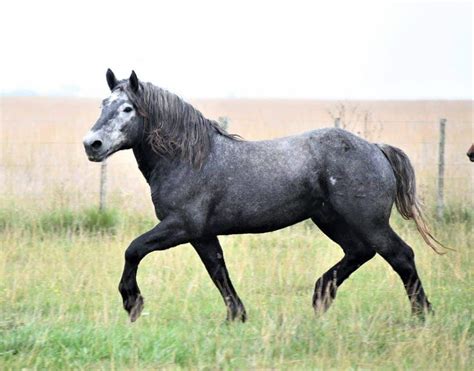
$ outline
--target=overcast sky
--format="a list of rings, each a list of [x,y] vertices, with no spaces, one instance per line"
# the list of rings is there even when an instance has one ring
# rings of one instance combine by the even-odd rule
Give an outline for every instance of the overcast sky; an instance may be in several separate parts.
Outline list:
[[[167,1],[27,1],[1,1],[0,10],[1,53],[0,85],[2,94],[39,94],[102,97],[108,94],[105,78],[106,68],[111,67],[119,78],[127,77],[133,68],[139,77],[188,98],[209,97],[224,97],[251,98],[258,97],[348,99],[472,99],[472,2],[433,2],[296,1]]]

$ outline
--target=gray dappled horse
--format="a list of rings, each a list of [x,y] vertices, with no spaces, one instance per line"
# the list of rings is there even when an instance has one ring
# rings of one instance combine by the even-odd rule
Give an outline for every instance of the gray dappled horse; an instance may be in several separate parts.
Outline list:
[[[226,132],[214,121],[207,119],[197,110],[174,94],[148,83],[140,82],[134,71],[128,80],[117,80],[110,68],[105,75],[112,94],[103,101],[100,118],[83,140],[86,152],[90,161],[101,161],[114,152],[132,148],[140,170],[149,184],[159,224],[133,241],[125,252],[125,265],[119,287],[124,306],[133,322],[137,319],[143,307],[143,300],[136,279],[139,262],[150,252],[189,243],[194,247],[223,298],[227,308],[227,320],[246,320],[246,311],[231,282],[217,236],[244,233],[261,233],[277,230],[310,218],[327,236],[341,246],[346,255],[316,281],[312,303],[316,312],[324,312],[335,297],[337,288],[360,266],[379,253],[399,275],[406,289],[414,313],[422,314],[431,310],[415,266],[413,251],[388,225],[393,202],[405,219],[413,219],[426,243],[436,250],[437,242],[426,228],[416,196],[414,171],[407,157],[401,150],[388,145],[370,143],[344,130],[331,128],[311,131],[300,135],[265,141],[247,141]]]

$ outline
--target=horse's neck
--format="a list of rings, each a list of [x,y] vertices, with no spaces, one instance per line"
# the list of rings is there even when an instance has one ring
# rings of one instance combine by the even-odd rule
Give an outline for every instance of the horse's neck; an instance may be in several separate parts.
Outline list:
[[[169,174],[173,172],[179,166],[185,164],[185,167],[192,167],[192,164],[187,164],[185,160],[175,159],[171,159],[167,156],[158,154],[154,151],[149,143],[144,142],[133,148],[133,151],[139,168],[146,180],[149,184],[154,183],[156,184],[157,178],[161,181],[165,180]]]
[[[170,174],[178,168],[191,168],[194,166],[186,160],[177,159],[173,160],[162,155],[155,153],[148,142],[149,141],[144,141],[137,146],[133,148],[133,151],[140,170],[149,184],[153,181],[153,178],[159,178],[163,180]],[[217,140],[225,141],[229,140],[214,132],[211,132],[211,142],[215,142]],[[203,160],[207,162],[207,159]]]
[[[143,144],[133,148],[133,151],[139,168],[148,183],[149,183],[153,172],[156,167],[159,166],[160,158],[157,154],[153,152],[150,145]]]

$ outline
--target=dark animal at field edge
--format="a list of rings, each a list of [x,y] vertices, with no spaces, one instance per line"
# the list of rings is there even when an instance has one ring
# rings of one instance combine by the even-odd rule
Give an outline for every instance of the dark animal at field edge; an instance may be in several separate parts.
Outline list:
[[[225,302],[228,320],[246,320],[246,310],[229,277],[218,235],[270,232],[310,219],[331,239],[343,248],[345,256],[316,281],[312,302],[316,314],[324,312],[335,298],[338,287],[356,270],[378,252],[399,275],[404,285],[414,314],[430,312],[431,308],[416,269],[413,250],[390,228],[389,219],[394,202],[404,219],[413,219],[424,241],[435,250],[441,245],[430,233],[424,221],[416,195],[414,171],[407,156],[400,149],[384,144],[370,143],[344,130],[332,128],[311,131],[300,135],[265,141],[247,141],[226,132],[214,121],[207,119],[197,110],[174,94],[148,83],[140,82],[134,71],[128,80],[117,80],[109,69],[106,75],[112,95],[103,101],[101,116],[84,139],[85,149],[90,161],[101,161],[118,150],[132,149],[140,169],[149,184],[159,224],[130,243],[125,253],[125,265],[119,287],[124,307],[134,322],[140,314],[144,303],[136,278],[139,263],[150,252],[167,249],[189,242],[198,254]]]
[[[467,155],[472,163],[473,161],[474,163],[474,144],[472,144],[467,153]]]

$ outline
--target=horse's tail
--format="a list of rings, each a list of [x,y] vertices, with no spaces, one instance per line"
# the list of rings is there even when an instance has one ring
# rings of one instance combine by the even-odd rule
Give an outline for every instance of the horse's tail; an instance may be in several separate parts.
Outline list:
[[[422,211],[422,206],[416,194],[416,189],[415,172],[408,157],[401,149],[385,144],[376,144],[383,153],[389,162],[393,170],[396,180],[396,195],[395,202],[397,209],[403,218],[407,220],[413,219],[419,232],[426,244],[432,248],[437,254],[444,254],[444,252],[440,252],[439,247],[448,249],[433,236],[428,227]]]

